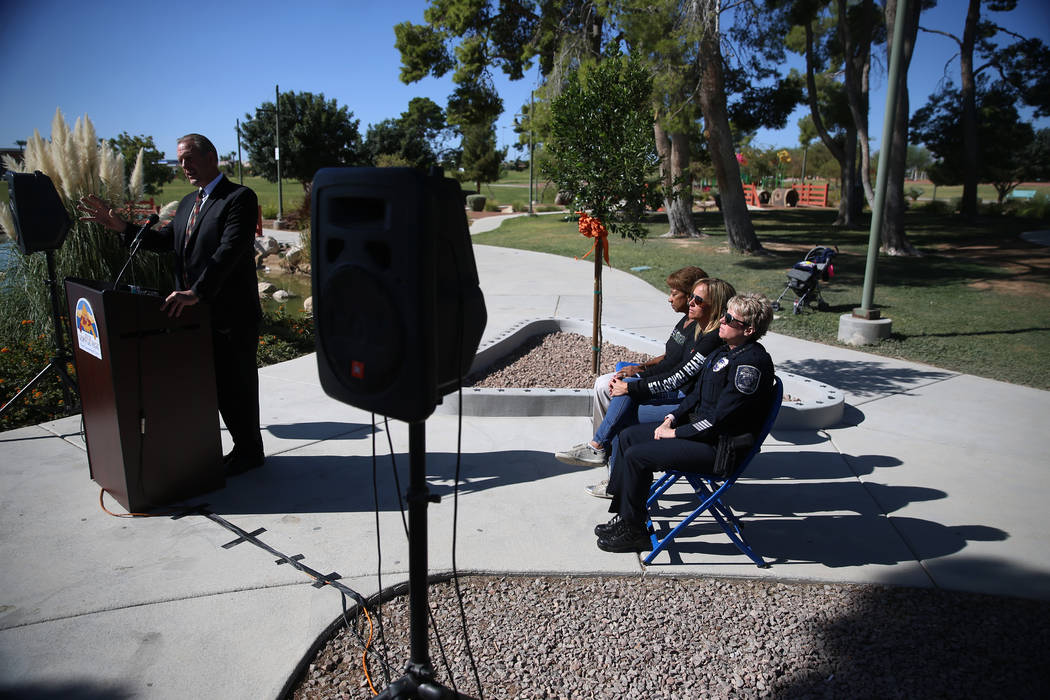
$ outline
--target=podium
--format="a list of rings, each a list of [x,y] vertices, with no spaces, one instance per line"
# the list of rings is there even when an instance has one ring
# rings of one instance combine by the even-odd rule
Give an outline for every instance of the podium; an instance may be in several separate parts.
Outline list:
[[[80,391],[91,477],[130,512],[139,512],[211,491],[225,485],[223,470],[209,310],[204,304],[185,308],[179,318],[170,318],[159,309],[164,299],[156,294],[132,292],[130,288],[113,289],[109,283],[70,278],[65,280],[75,364]]]

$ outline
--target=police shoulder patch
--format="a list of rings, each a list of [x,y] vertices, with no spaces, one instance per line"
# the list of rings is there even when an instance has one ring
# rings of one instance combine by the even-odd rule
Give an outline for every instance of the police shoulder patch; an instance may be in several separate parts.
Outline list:
[[[739,365],[737,369],[735,377],[735,385],[738,391],[748,395],[752,394],[758,389],[761,377],[761,371],[756,367],[749,365]]]

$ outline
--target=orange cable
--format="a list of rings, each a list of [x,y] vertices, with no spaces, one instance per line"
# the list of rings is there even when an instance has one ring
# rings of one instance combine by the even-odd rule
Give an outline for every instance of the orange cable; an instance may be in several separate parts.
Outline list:
[[[361,608],[364,612],[369,624],[369,635],[365,645],[365,648],[362,654],[362,667],[369,686],[374,696],[378,694],[371,680],[367,664],[367,654],[373,638],[373,633],[374,629],[372,619],[369,614],[366,606],[362,604]]]
[[[130,512],[123,514],[113,512],[106,508],[103,501],[103,496],[109,492],[104,488],[101,488],[99,499],[100,506],[104,512],[114,517],[126,518],[133,517],[157,517],[163,515],[165,516],[170,514],[134,513]]]

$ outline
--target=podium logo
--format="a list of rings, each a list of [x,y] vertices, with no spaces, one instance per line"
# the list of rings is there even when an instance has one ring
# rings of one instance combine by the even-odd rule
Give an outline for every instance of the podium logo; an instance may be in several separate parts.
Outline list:
[[[84,298],[79,298],[76,305],[76,335],[79,348],[85,352],[101,360],[102,356],[101,345],[95,315],[90,302]]]

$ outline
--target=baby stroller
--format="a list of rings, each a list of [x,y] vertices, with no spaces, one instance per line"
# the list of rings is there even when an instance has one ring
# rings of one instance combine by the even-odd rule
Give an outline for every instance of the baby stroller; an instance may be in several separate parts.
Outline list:
[[[839,253],[837,247],[816,246],[809,251],[803,260],[797,263],[787,271],[788,281],[787,286],[772,305],[774,310],[781,310],[781,299],[791,290],[797,296],[793,303],[793,314],[799,314],[804,307],[816,301],[818,310],[826,310],[830,307],[823,299],[820,292],[820,280],[828,281],[835,271],[830,261]]]

